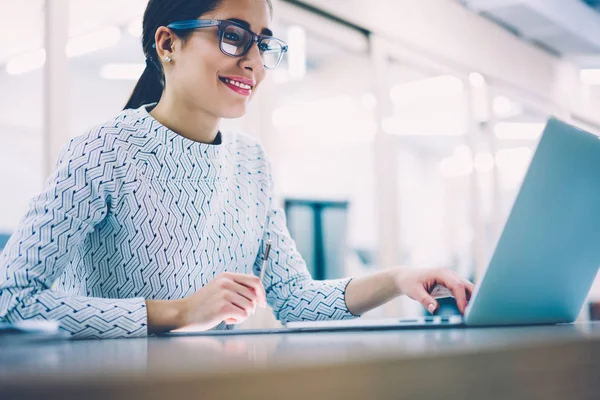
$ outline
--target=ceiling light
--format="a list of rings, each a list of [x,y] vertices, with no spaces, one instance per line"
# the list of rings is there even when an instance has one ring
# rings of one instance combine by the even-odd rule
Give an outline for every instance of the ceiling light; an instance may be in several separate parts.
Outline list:
[[[440,118],[427,118],[429,119],[389,117],[383,119],[382,126],[383,131],[388,134],[392,134],[400,136],[461,136],[466,133],[464,123],[461,116],[440,116]]]
[[[462,81],[457,77],[450,75],[444,75],[416,81],[409,82],[393,86],[390,91],[390,95],[394,103],[399,104],[409,102],[413,102],[418,97],[437,97],[458,95],[463,93],[464,86]]]
[[[141,17],[135,19],[128,24],[127,30],[130,35],[134,37],[139,38],[141,37],[143,32],[142,25],[143,21]]]
[[[469,75],[469,80],[471,85],[475,88],[480,88],[485,87],[486,83],[485,78],[479,73],[474,72]]]
[[[526,147],[519,147],[515,148],[499,150],[496,154],[495,159],[495,163],[498,168],[503,171],[520,172],[527,168],[527,167],[530,162],[533,155],[533,151]]]
[[[600,69],[583,69],[581,70],[580,71],[580,78],[583,83],[591,85],[600,85]]]
[[[535,140],[539,138],[544,129],[545,125],[544,123],[528,123],[506,122],[502,122],[495,124],[494,129],[495,134],[498,139],[513,140]]]
[[[45,62],[45,49],[39,49],[37,50],[28,52],[14,57],[9,60],[6,65],[6,70],[8,74],[13,75],[18,75],[35,70],[36,69],[42,68]]]
[[[113,26],[101,29],[85,34],[70,39],[67,45],[67,49],[66,49],[68,57],[75,57],[109,47],[118,43],[121,37],[120,30],[116,27]]]
[[[145,68],[145,64],[141,63],[121,63],[117,64],[107,64],[102,67],[100,71],[100,75],[103,79],[116,80],[138,80],[143,72]]]

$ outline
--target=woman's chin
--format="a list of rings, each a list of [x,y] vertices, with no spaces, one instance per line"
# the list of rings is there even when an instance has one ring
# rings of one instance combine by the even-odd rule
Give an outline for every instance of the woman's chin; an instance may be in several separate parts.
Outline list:
[[[221,113],[222,118],[226,118],[231,119],[239,118],[245,115],[246,111],[246,105],[241,106],[237,105],[239,106],[235,106],[229,107]]]

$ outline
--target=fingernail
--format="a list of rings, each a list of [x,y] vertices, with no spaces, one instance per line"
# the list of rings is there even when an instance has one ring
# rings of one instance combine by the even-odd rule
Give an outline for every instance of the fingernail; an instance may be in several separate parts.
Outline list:
[[[433,314],[435,310],[435,306],[432,302],[432,304],[430,304],[427,308],[430,313]]]

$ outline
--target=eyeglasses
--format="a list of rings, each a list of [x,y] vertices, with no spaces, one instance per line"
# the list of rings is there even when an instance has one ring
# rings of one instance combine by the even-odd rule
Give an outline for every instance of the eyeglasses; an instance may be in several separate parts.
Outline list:
[[[222,53],[232,57],[240,57],[246,54],[254,43],[256,42],[263,62],[263,66],[267,69],[273,69],[277,67],[284,55],[288,50],[288,46],[281,40],[271,36],[258,35],[235,22],[224,20],[205,20],[197,19],[174,22],[167,25],[168,28],[175,30],[185,30],[203,28],[214,26],[219,27],[219,46]]]

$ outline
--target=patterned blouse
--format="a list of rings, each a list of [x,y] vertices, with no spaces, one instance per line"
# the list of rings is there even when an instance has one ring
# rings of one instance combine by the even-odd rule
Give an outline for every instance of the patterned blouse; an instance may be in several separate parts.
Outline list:
[[[113,119],[70,141],[62,150],[55,170],[48,180],[44,191],[32,199],[29,209],[0,256],[0,320],[11,322],[30,319],[58,320],[62,328],[78,338],[138,337],[147,335],[146,299],[178,299],[189,296],[224,271],[258,275],[267,239],[273,243],[263,281],[268,302],[280,322],[353,318],[345,303],[345,289],[350,280],[313,281],[288,231],[283,211],[272,203],[273,186],[269,164],[260,145],[247,135],[223,131],[220,144],[205,144],[186,139],[162,125],[147,112],[151,105],[123,111]],[[214,329],[233,329],[222,322]]]

